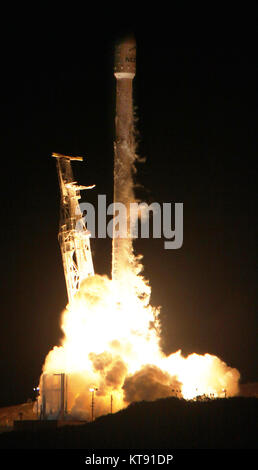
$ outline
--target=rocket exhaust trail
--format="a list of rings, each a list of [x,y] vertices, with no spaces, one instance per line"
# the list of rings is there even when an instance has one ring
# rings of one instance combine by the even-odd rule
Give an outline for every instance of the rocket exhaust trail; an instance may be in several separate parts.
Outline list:
[[[134,163],[136,158],[135,151],[133,120],[133,80],[136,70],[136,44],[133,37],[127,37],[116,46],[115,53],[115,59],[114,74],[116,78],[116,106],[115,129],[114,160],[114,204],[121,203],[126,208],[127,220],[127,226],[123,228],[123,233],[127,236],[123,238],[118,238],[115,234],[116,226],[114,217],[112,256],[112,279],[121,282],[126,275],[130,265],[134,263],[132,239],[130,235],[129,220],[129,204],[134,201],[133,181]]]

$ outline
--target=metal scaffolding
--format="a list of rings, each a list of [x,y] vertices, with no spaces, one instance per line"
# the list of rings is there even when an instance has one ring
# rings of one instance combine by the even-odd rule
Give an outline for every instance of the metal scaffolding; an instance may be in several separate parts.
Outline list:
[[[80,190],[93,188],[95,186],[79,186],[74,180],[71,165],[71,160],[82,161],[82,157],[69,156],[56,153],[52,153],[52,156],[56,158],[60,190],[61,194],[60,207],[60,221],[58,238],[61,251],[68,298],[69,304],[80,287],[82,281],[89,276],[94,275],[94,270],[90,246],[90,233],[85,225],[78,201],[80,198]]]

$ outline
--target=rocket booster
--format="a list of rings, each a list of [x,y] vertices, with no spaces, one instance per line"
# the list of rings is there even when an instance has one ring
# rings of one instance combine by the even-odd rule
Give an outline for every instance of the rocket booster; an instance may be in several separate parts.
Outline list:
[[[133,81],[136,71],[136,43],[134,38],[130,36],[118,43],[115,49],[114,66],[114,75],[116,79],[116,106],[115,129],[114,160],[114,203],[122,203],[127,209],[127,219],[129,214],[129,204],[134,201],[133,180],[135,153],[134,130],[133,99]],[[127,233],[127,238],[118,238],[115,234],[115,227],[114,225],[112,264],[112,278],[116,280],[121,280],[125,272],[125,268],[128,264],[128,260],[132,258],[132,242],[129,230],[129,220],[126,220],[126,225],[123,229],[123,233]]]

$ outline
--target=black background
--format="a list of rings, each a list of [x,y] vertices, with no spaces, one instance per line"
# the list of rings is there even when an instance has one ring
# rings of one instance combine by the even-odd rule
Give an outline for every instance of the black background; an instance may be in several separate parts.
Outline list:
[[[131,23],[137,42],[137,72],[134,82],[134,103],[136,107],[138,137],[138,152],[147,162],[138,165],[137,181],[144,186],[139,195],[147,202],[184,202],[184,244],[180,250],[164,250],[164,240],[138,240],[135,244],[136,252],[144,255],[144,272],[152,287],[152,305],[161,305],[162,345],[166,354],[181,349],[184,355],[193,352],[215,354],[240,372],[242,382],[257,381],[256,260],[257,219],[256,214],[256,140],[256,63],[251,50],[232,41],[208,45],[204,37],[197,46],[189,40],[185,46],[167,30],[164,36],[154,28],[144,28]],[[82,201],[96,202],[98,194],[107,194],[107,201],[112,203],[115,94],[115,80],[113,76],[113,44],[126,29],[113,27],[100,31],[97,23],[87,32],[88,18],[83,31],[74,35],[61,23],[38,30],[36,22],[17,31],[12,28],[4,38],[2,61],[2,123],[1,127],[2,181],[2,260],[0,342],[0,406],[21,403],[33,396],[32,389],[38,382],[45,356],[61,339],[60,315],[66,304],[66,289],[57,237],[59,216],[59,190],[53,151],[85,156],[84,162],[73,165],[76,180],[84,185],[97,184],[95,189],[82,194]],[[111,240],[95,240],[91,243],[96,272],[110,275],[111,265]]]

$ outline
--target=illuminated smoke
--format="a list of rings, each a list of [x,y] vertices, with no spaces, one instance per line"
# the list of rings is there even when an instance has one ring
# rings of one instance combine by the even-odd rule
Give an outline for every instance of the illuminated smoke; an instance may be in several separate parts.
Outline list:
[[[171,376],[157,367],[152,365],[145,365],[141,370],[126,378],[123,387],[125,401],[129,403],[136,401],[146,400],[150,401],[174,395],[178,393],[181,397],[181,383],[176,378]]]
[[[111,394],[113,398],[113,410],[118,411],[133,401],[154,399],[175,395],[189,399],[198,395],[219,396],[232,396],[238,394],[239,371],[228,366],[216,356],[192,354],[184,358],[180,351],[166,356],[159,347],[160,339],[159,327],[155,327],[158,312],[150,306],[148,299],[141,299],[136,293],[132,297],[132,289],[125,299],[125,291],[121,292],[121,298],[117,299],[117,291],[114,287],[114,282],[107,277],[97,275],[84,281],[72,307],[68,305],[63,314],[61,324],[64,335],[61,345],[49,352],[44,365],[44,373],[66,373],[68,378],[67,410],[74,418],[91,419],[91,394],[89,390],[93,385],[97,389],[95,393],[95,417],[110,412]],[[140,287],[144,279],[140,278]],[[138,275],[134,282],[137,284]]]

